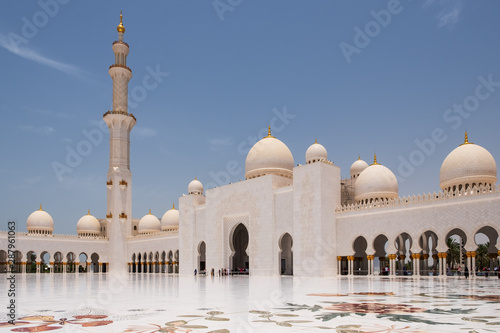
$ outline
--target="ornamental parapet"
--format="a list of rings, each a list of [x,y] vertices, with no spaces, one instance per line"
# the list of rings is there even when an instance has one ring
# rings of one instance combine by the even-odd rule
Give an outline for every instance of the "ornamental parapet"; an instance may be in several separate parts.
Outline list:
[[[334,210],[338,213],[380,208],[387,207],[396,207],[401,206],[405,207],[411,205],[448,200],[452,200],[461,198],[476,197],[482,195],[488,195],[498,193],[500,192],[500,186],[485,184],[486,185],[475,186],[471,188],[452,191],[442,191],[424,194],[412,195],[386,200],[374,200],[373,202],[363,203],[364,204],[358,203],[339,206]]]
[[[122,68],[126,69],[131,72],[133,71],[128,67],[124,65],[118,64],[114,64],[110,66],[109,65],[109,69],[114,68]]]
[[[117,114],[131,117],[132,118],[136,121],[137,121],[135,117],[132,113],[130,113],[123,111],[107,111],[107,112],[103,114],[103,118],[104,117],[110,114]]]
[[[114,40],[113,45],[118,44],[122,44],[127,46],[128,48],[129,46],[126,42],[120,41],[115,41]]]
[[[45,238],[58,239],[73,240],[77,240],[81,239],[80,236],[71,234],[40,234],[25,232],[16,232],[16,236],[20,237],[25,236],[31,238]],[[96,236],[91,238],[101,240],[106,240],[109,238],[100,236]],[[8,232],[7,231],[0,231],[0,238],[5,235],[6,238],[8,234]]]

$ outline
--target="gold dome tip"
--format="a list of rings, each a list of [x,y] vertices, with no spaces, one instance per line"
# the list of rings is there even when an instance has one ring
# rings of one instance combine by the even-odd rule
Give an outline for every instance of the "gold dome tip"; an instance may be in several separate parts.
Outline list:
[[[358,155],[358,160],[361,160],[360,155]]]
[[[175,209],[175,203],[173,203],[172,209]]]
[[[375,152],[374,157],[374,161],[372,165],[378,165],[379,163],[377,161],[377,156]]]
[[[88,209],[88,214],[86,215],[90,215],[90,209]]]
[[[39,211],[43,211],[42,206],[42,204],[40,204],[40,206]]]
[[[268,135],[264,138],[273,138],[275,137],[271,135],[271,126],[268,126]]]
[[[465,133],[464,143],[460,145],[472,144],[474,143],[469,142],[468,139],[468,133],[466,130]]]
[[[147,215],[153,215],[151,213],[151,209],[149,209],[149,214]]]
[[[315,140],[315,144],[318,144],[317,139],[316,137]]]
[[[118,26],[117,27],[117,31],[120,33],[124,33],[125,31],[125,27],[123,26],[122,17],[123,19],[122,10],[120,13],[120,22]]]

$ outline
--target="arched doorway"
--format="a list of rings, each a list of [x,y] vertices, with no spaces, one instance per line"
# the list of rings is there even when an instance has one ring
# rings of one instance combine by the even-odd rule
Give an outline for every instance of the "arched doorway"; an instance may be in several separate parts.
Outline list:
[[[173,255],[172,251],[169,251],[168,256],[168,273],[173,273]]]
[[[493,228],[489,226],[485,226],[478,230],[475,235],[475,242],[477,246],[475,259],[476,263],[476,268],[482,274],[487,276],[494,273],[495,268],[497,264],[498,249],[496,247],[497,241],[499,236],[497,231]]]
[[[388,255],[387,250],[389,241],[387,237],[383,234],[379,234],[373,241],[373,245],[375,252],[374,256],[380,260],[374,262],[374,271],[378,270],[380,275],[389,275],[389,261],[387,255]]]
[[[353,275],[368,275],[368,261],[366,251],[368,244],[366,240],[363,236],[358,236],[355,240],[353,244],[353,249],[355,252],[354,256]]]
[[[200,273],[206,270],[206,245],[204,241],[203,241],[199,244],[198,249],[198,270]]]
[[[452,275],[460,274],[460,271],[463,272],[466,264],[465,255],[466,253],[465,246],[467,243],[467,237],[464,231],[458,228],[455,228],[448,233],[446,237],[446,242],[448,249],[447,253],[448,255],[446,259]]]
[[[248,273],[249,267],[249,257],[246,252],[249,242],[249,236],[247,228],[243,224],[239,224],[234,230],[231,241],[231,249],[233,250],[231,263],[232,267],[231,268],[233,272],[242,273]]]
[[[410,250],[412,246],[413,241],[411,237],[407,232],[403,232],[396,238],[394,243],[397,250],[398,257],[396,263],[396,269],[399,275],[408,275],[410,270],[414,276],[417,272],[413,272],[412,263],[410,263],[411,256],[412,254]],[[411,259],[414,260],[419,260],[417,259]]]
[[[175,263],[174,267],[174,271],[177,275],[179,272],[179,250],[176,250],[176,251],[174,255]]]
[[[99,272],[99,255],[97,253],[93,253],[91,256],[92,266],[92,272],[97,273]]]
[[[41,265],[40,272],[43,273],[50,273],[51,270],[50,265],[50,254],[47,252],[45,251],[41,253]]]
[[[8,267],[7,252],[3,250],[0,250],[0,273],[7,273],[8,271]]]
[[[62,263],[63,259],[63,255],[59,251],[54,254],[54,263],[53,272],[56,273],[62,273],[63,271],[63,265]]]
[[[26,272],[29,273],[36,273],[36,260],[37,256],[35,252],[34,251],[30,251],[27,253],[27,257]]]
[[[160,272],[163,273],[167,272],[166,271],[166,254],[164,250],[161,255],[161,268]]]
[[[69,252],[66,257],[67,261],[66,270],[66,272],[70,273],[74,273],[76,270],[75,264],[76,256],[73,252]]]
[[[87,263],[88,257],[86,253],[82,252],[79,256],[79,272],[86,273],[87,271]]]
[[[280,275],[293,275],[293,253],[292,249],[293,245],[293,239],[289,233],[285,233],[281,238],[279,242],[280,254]]]
[[[421,262],[420,275],[426,276],[429,275],[436,275],[439,271],[438,265],[437,254],[438,253],[436,249],[438,241],[438,238],[436,233],[430,230],[423,232],[418,241],[419,246],[422,250],[420,262]]]

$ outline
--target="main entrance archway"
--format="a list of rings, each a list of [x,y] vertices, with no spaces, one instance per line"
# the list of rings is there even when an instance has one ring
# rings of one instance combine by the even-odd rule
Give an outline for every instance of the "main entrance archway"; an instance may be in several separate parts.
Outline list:
[[[240,223],[234,230],[231,240],[231,248],[233,252],[232,257],[231,263],[232,265],[231,269],[236,273],[241,272],[248,272],[249,266],[249,257],[246,251],[249,241],[249,236],[247,228],[242,224]]]
[[[289,233],[285,233],[281,238],[279,242],[280,254],[280,275],[293,275],[293,251],[292,253],[293,239]]]

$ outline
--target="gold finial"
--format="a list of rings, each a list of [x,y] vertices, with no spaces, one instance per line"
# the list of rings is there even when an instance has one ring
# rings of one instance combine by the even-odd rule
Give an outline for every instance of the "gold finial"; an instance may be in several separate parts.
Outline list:
[[[149,209],[149,214],[147,215],[153,215],[151,213],[151,209]]]
[[[172,209],[175,209],[175,203],[173,203]]]
[[[374,163],[371,165],[378,165],[376,152],[374,155]]]
[[[124,33],[125,31],[125,27],[123,26],[122,17],[123,19],[122,10],[120,13],[120,22],[118,26],[117,27],[117,31],[120,33]]]
[[[90,209],[88,209],[88,214],[86,215],[90,215]]]
[[[359,153],[358,158],[358,160],[361,160],[360,155]]]
[[[43,211],[42,206],[42,204],[40,204],[40,206],[39,211]]]
[[[460,145],[472,144],[474,143],[469,142],[468,139],[468,133],[466,130],[465,133],[464,143]]]
[[[268,133],[267,137],[264,138],[273,138],[275,137],[271,135],[271,126],[268,126]]]
[[[196,175],[194,180],[198,180],[197,179]]]
[[[315,140],[315,144],[319,143],[317,141],[317,137]]]

